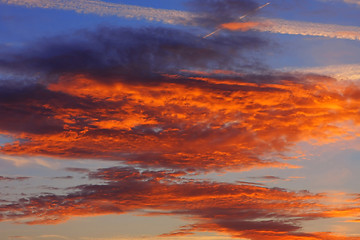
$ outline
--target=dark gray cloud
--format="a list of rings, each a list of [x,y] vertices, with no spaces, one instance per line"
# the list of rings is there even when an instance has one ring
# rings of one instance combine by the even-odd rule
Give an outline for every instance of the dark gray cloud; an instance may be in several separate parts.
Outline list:
[[[71,176],[62,176],[60,177],[51,177],[52,180],[65,180],[72,179],[75,177]]]
[[[0,181],[24,181],[30,179],[30,177],[10,177],[0,176]]]
[[[116,81],[123,80],[131,82],[162,81],[162,73],[177,73],[183,69],[223,69],[236,70],[258,67],[253,61],[242,57],[242,53],[253,49],[257,49],[265,45],[266,41],[254,36],[246,35],[232,39],[221,37],[214,40],[204,39],[191,32],[162,28],[141,28],[137,29],[123,28],[108,28],[104,27],[93,31],[82,30],[70,35],[43,39],[26,47],[17,53],[3,52],[0,57],[1,71],[21,73],[32,76],[37,76],[48,81],[55,81],[58,76],[68,74],[83,74],[107,81]]]
[[[85,168],[74,168],[74,167],[72,168],[68,167],[70,168],[65,168],[64,170],[72,172],[81,173],[86,173],[90,172],[90,170]]]
[[[0,129],[10,132],[22,132],[37,133],[39,134],[59,132],[63,130],[63,126],[62,122],[51,117],[53,114],[44,107],[40,102],[45,104],[44,100],[49,101],[55,97],[42,86],[36,85],[14,88],[8,87],[3,84],[0,84],[0,115],[2,116],[0,119]]]
[[[102,105],[101,101],[96,103],[92,99],[88,99],[71,96],[60,92],[55,92],[48,89],[44,85],[36,83],[30,84],[17,84],[7,82],[9,81],[0,82],[0,115],[2,116],[0,119],[0,129],[6,132],[19,133],[24,132],[36,134],[56,133],[64,131],[64,122],[56,117],[56,110],[60,108],[71,109],[76,108],[87,109]],[[84,119],[78,118],[74,118],[76,124],[83,124]]]
[[[187,2],[187,6],[194,12],[198,13],[198,17],[195,18],[194,24],[201,26],[210,27],[214,28],[223,23],[238,21],[240,16],[250,12],[255,9],[259,6],[255,1],[251,0],[191,0]]]

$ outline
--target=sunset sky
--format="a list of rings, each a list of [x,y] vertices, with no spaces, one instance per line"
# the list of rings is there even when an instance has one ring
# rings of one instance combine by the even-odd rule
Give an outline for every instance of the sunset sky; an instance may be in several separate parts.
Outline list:
[[[0,240],[186,240],[360,240],[360,0],[274,0],[259,10],[268,1],[256,0],[0,0]]]

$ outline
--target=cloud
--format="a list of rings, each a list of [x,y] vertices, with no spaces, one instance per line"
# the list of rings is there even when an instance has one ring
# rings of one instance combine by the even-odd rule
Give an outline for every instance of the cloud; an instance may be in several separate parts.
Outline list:
[[[359,218],[348,213],[358,211],[355,205],[334,208],[323,203],[324,195],[298,192],[246,183],[231,184],[191,179],[200,172],[269,167],[295,167],[282,160],[283,154],[300,141],[316,141],[320,144],[352,137],[355,126],[358,122],[359,89],[357,85],[320,75],[263,71],[255,74],[245,70],[246,63],[251,70],[260,69],[256,62],[249,62],[241,58],[246,49],[257,49],[262,41],[249,42],[249,34],[233,41],[221,37],[198,42],[193,34],[159,28],[137,29],[102,28],[95,32],[83,31],[73,35],[71,41],[51,37],[38,45],[31,45],[20,52],[2,54],[1,58],[3,71],[32,76],[36,73],[41,77],[16,85],[7,81],[2,82],[0,106],[10,114],[26,119],[22,126],[11,125],[12,118],[1,120],[0,131],[20,140],[3,145],[1,152],[11,159],[26,156],[46,156],[70,159],[100,159],[126,163],[128,167],[114,167],[90,172],[86,169],[70,168],[65,170],[86,174],[101,183],[66,189],[67,195],[43,194],[0,205],[1,220],[35,224],[56,224],[72,217],[125,213],[152,210],[150,214],[167,214],[186,218],[192,223],[167,235],[184,235],[200,231],[213,231],[253,240],[268,239],[347,239],[323,233],[304,233],[300,226],[304,221],[342,216]],[[246,44],[237,47],[240,40]],[[148,42],[136,41],[140,37]],[[142,166],[142,171],[133,166]],[[196,53],[195,59],[190,55]]]
[[[173,10],[166,10],[156,9],[148,7],[142,7],[131,5],[119,4],[100,1],[95,0],[95,1],[84,0],[70,1],[56,0],[50,2],[46,0],[0,0],[0,3],[14,5],[29,7],[34,7],[50,9],[57,9],[74,11],[78,13],[87,14],[91,14],[114,16],[126,18],[130,18],[143,19],[151,21],[159,21],[167,23],[179,23],[183,22],[188,19],[190,14],[185,12]]]
[[[230,237],[225,235],[221,235],[217,236],[185,236],[181,237],[181,236],[168,237],[165,239],[170,240],[216,240],[230,240],[234,239]],[[133,237],[122,236],[117,236],[119,237],[101,238],[96,238],[90,237],[92,238],[84,237],[81,239],[86,240],[119,240],[117,239],[126,240],[158,240],[159,238],[159,236],[154,237],[154,236]]]
[[[55,0],[50,2],[45,0],[0,0],[0,3],[14,5],[29,7],[34,7],[50,9],[57,9],[74,11],[78,13],[87,14],[96,14],[102,16],[115,16],[125,18],[129,18],[142,19],[150,21],[157,21],[172,24],[196,25],[213,27],[222,23],[232,21],[236,19],[241,15],[238,14],[245,14],[259,6],[254,1],[250,0],[243,1],[227,0],[222,1],[210,0],[192,0],[185,2],[191,12],[165,9],[157,9],[153,8],[122,4],[112,3],[97,0],[93,1],[86,0],[70,1]]]
[[[192,223],[163,236],[182,236],[201,231],[211,231],[254,240],[274,240],[358,239],[324,233],[305,233],[301,227],[303,222],[323,218],[350,217],[358,219],[359,210],[356,201],[343,207],[324,204],[328,199],[323,195],[302,191],[298,192],[251,183],[239,182],[235,184],[191,179],[201,172],[245,169],[267,167],[298,167],[283,161],[285,153],[300,141],[321,144],[353,137],[360,120],[358,113],[360,90],[355,82],[342,82],[330,77],[312,74],[278,72],[267,69],[254,59],[245,57],[248,50],[258,50],[269,44],[250,32],[233,32],[237,38],[227,38],[226,34],[205,40],[190,32],[163,28],[100,28],[95,31],[82,30],[70,35],[47,38],[26,46],[19,51],[8,50],[0,55],[1,75],[9,75],[17,81],[1,81],[0,92],[0,134],[6,134],[17,140],[1,147],[0,151],[6,159],[20,165],[34,161],[49,167],[55,167],[38,156],[68,159],[100,159],[128,165],[91,171],[83,168],[68,168],[64,170],[85,174],[91,179],[102,183],[87,184],[65,189],[66,194],[43,194],[0,205],[0,220],[31,224],[56,224],[77,216],[90,216],[139,212],[149,215],[166,214],[185,218]],[[209,28],[225,20],[233,21],[239,8],[252,9],[253,1],[225,1],[232,7],[224,10],[224,1],[201,1],[209,4],[198,20],[205,19],[202,26]],[[245,31],[262,27],[269,31],[296,34],[319,34],[320,25],[300,27],[300,23],[281,20],[270,20],[267,26],[257,22],[222,26],[229,29]],[[74,2],[16,1],[1,1],[32,6],[68,9],[101,14],[104,2]],[[151,15],[167,23],[172,16],[155,10],[130,7],[120,16],[143,17],[151,21]],[[110,4],[114,15],[127,7]],[[326,32],[324,36],[337,37],[345,34]],[[262,176],[266,180],[286,180],[271,176]],[[90,12],[90,3],[95,4]]]
[[[292,177],[285,178],[269,175],[265,176],[253,177],[249,177],[249,179],[259,180],[261,182],[267,182],[284,181],[293,181],[293,180],[302,178],[304,177],[296,177],[292,176]]]
[[[38,238],[46,238],[44,239],[48,238],[55,239],[53,238],[58,239],[65,239],[65,240],[70,238],[64,236],[58,235],[40,235],[42,236],[38,236]]]
[[[319,67],[301,68],[287,68],[282,70],[286,71],[290,71],[307,73],[311,73],[322,74],[328,76],[330,76],[339,80],[345,80],[356,81],[360,80],[360,65],[358,64],[346,64],[344,65],[332,65]]]
[[[256,26],[260,24],[257,22],[231,22],[227,23],[223,23],[221,26],[221,28],[226,29],[233,31],[247,31],[256,27]]]
[[[171,24],[193,25],[216,28],[222,24],[227,29],[235,30],[233,29],[249,30],[250,26],[245,28],[235,20],[242,14],[256,8],[257,4],[250,0],[244,1],[240,1],[229,0],[225,1],[205,0],[198,0],[190,1],[189,5],[192,12],[158,9],[97,1],[55,1],[50,2],[43,0],[1,0],[0,3],[32,7],[51,8],[75,11],[81,13],[91,13],[101,15],[111,15],[120,17],[144,19],[150,21],[160,21]],[[331,24],[327,24],[308,22],[304,22],[281,19],[272,19],[263,18],[255,20],[260,24],[252,24],[251,29],[256,31],[296,35],[311,36],[315,36],[331,38],[355,40],[360,40],[360,27],[354,26],[346,26]],[[359,3],[355,0],[348,0],[347,3]]]
[[[22,181],[30,179],[30,177],[8,177],[0,176],[0,181]]]
[[[294,21],[290,21],[282,19],[263,19],[262,24],[257,25],[253,27],[253,29],[264,32],[270,32],[275,33],[296,35],[311,36],[315,36],[331,38],[343,39],[356,40],[360,40],[360,27],[354,26],[346,26],[331,24],[324,24],[308,22]]]
[[[183,178],[183,174],[172,171],[157,171],[141,170],[129,167],[115,167],[102,169],[89,173],[90,178],[106,181],[97,185],[81,185],[73,189],[74,191],[65,195],[43,195],[21,199],[9,204],[0,205],[1,220],[20,222],[30,224],[55,224],[76,216],[90,216],[108,214],[121,214],[136,211],[148,212],[149,216],[163,214],[186,217],[194,223],[166,235],[170,236],[188,234],[205,231],[217,232],[251,240],[266,239],[353,239],[351,238],[337,238],[328,234],[329,238],[321,238],[326,234],[316,233],[305,233],[301,231],[301,222],[326,217],[333,207],[321,204],[320,200],[324,200],[325,196],[311,193],[307,191],[293,192],[277,188],[269,188],[244,184],[221,183]]]
[[[360,27],[356,26],[346,26],[331,24],[327,24],[308,22],[286,20],[284,19],[257,18],[256,18],[251,22],[229,22],[221,24],[219,28],[234,31],[246,31],[251,30],[263,32],[268,32],[282,34],[309,36],[332,38],[341,39],[356,40],[360,40]]]
[[[226,0],[222,1],[212,0],[191,0],[186,3],[190,11],[195,13],[189,20],[189,24],[213,28],[218,26],[224,23],[229,22],[236,21],[241,16],[250,12],[258,7],[257,3],[251,0],[238,1],[234,0]]]
[[[81,173],[87,173],[91,170],[88,169],[82,168],[65,168],[64,170],[72,172]]]
[[[24,236],[8,236],[9,239],[30,239],[30,237]]]
[[[360,5],[360,1],[358,0],[344,0],[344,2],[352,4],[356,4]]]
[[[65,180],[72,179],[75,177],[71,176],[63,176],[59,177],[52,177],[51,179],[55,180],[57,179],[60,180],[58,179],[62,180]]]
[[[10,162],[15,166],[18,167],[26,167],[30,165],[36,165],[44,167],[51,169],[56,169],[59,167],[59,163],[55,162],[54,158],[50,160],[42,157],[38,157],[24,156],[16,155],[0,154],[0,159],[3,160]],[[15,142],[19,143],[18,141]]]
[[[266,45],[266,41],[251,35],[246,35],[233,39],[222,38],[205,41],[197,36],[190,32],[164,28],[142,28],[138,29],[124,28],[108,28],[104,27],[93,31],[79,31],[70,36],[59,36],[45,39],[30,45],[16,53],[4,53],[0,59],[1,68],[4,72],[16,75],[25,74],[29,77],[34,76],[38,78],[44,78],[48,81],[54,78],[58,78],[60,74],[84,74],[94,77],[99,80],[111,82],[115,77],[117,81],[123,80],[129,82],[141,81],[146,82],[162,81],[162,73],[170,74],[176,73],[181,69],[203,69],[212,68],[233,70],[238,69],[252,69],[256,67],[252,59],[243,57],[243,53],[253,49],[263,49]],[[38,91],[40,96],[46,94],[39,91],[45,91],[39,86],[29,90]],[[2,91],[10,91],[6,89]]]
[[[358,0],[322,0],[325,1],[339,1],[349,4],[355,4],[360,5],[360,1]]]
[[[0,131],[22,140],[5,145],[1,150],[4,154],[50,156],[60,158],[90,158],[122,161],[127,163],[163,167],[204,169],[264,167],[268,166],[283,167],[290,165],[271,160],[301,140],[333,141],[351,134],[351,130],[345,130],[337,125],[350,120],[357,122],[353,109],[356,105],[357,87],[341,84],[330,78],[312,75],[277,73],[269,71],[256,75],[247,73],[261,68],[258,64],[242,57],[246,51],[259,48],[265,42],[248,34],[231,41],[223,37],[203,41],[190,33],[160,28],[133,29],[123,28],[102,28],[95,32],[82,31],[72,35],[71,40],[60,37],[46,39],[14,53],[4,53],[1,58],[3,71],[29,76],[38,75],[41,80],[16,84],[6,81],[2,83],[0,102],[5,117],[0,120]]]
[[[212,169],[228,164],[242,167],[271,166],[287,166],[285,164],[258,159],[258,153],[248,153],[250,148],[257,143],[246,140],[251,138],[251,133],[244,127],[239,127],[237,120],[239,112],[226,106],[231,100],[228,94],[246,94],[247,90],[278,92],[283,90],[270,87],[262,87],[258,89],[250,83],[241,84],[213,83],[190,75],[177,75],[185,69],[243,69],[245,64],[249,69],[256,69],[257,65],[241,58],[243,51],[258,48],[262,41],[248,36],[240,37],[236,41],[223,39],[219,46],[219,41],[202,41],[190,33],[158,28],[152,29],[113,29],[103,28],[94,33],[86,31],[81,32],[72,39],[62,41],[61,37],[51,39],[23,50],[19,53],[2,55],[2,68],[8,72],[21,73],[31,76],[33,72],[41,76],[41,81],[13,86],[8,82],[3,82],[1,104],[9,117],[3,118],[0,127],[2,132],[13,134],[24,140],[5,145],[1,150],[7,154],[22,154],[72,158],[91,158],[123,161],[135,164],[158,166],[168,166],[203,169],[205,165]],[[248,142],[249,146],[233,146],[233,141]],[[12,123],[24,120],[22,124]],[[231,156],[229,151],[238,153]],[[220,134],[222,138],[214,139]],[[175,144],[179,140],[182,144]],[[214,161],[214,157],[221,160]],[[218,122],[221,116],[225,117]]]
[[[292,205],[305,204],[306,199],[317,198],[317,196],[299,195],[281,190],[245,185],[239,185],[205,182],[196,182],[191,180],[183,182],[168,182],[169,178],[164,183],[162,178],[157,178],[164,172],[141,172],[132,168],[109,168],[99,170],[90,174],[91,178],[106,179],[109,183],[100,185],[83,185],[78,187],[78,191],[67,195],[47,195],[20,200],[19,204],[17,203],[2,206],[2,212],[4,219],[35,218],[31,220],[25,220],[28,224],[53,223],[65,220],[69,217],[76,216],[116,213],[122,213],[139,209],[149,209],[165,211],[171,214],[190,215],[196,215],[200,221],[210,222],[214,217],[218,215],[217,224],[228,229],[235,229],[239,231],[248,230],[261,230],[273,228],[276,224],[278,231],[296,230],[300,228],[269,219],[268,225],[257,221],[251,222],[240,220],[243,218],[255,220],[267,216],[271,218],[277,216],[281,218],[286,216],[282,213],[273,213],[274,209],[270,210],[270,206],[275,207],[276,203],[283,200],[292,199],[288,204]],[[262,209],[252,209],[245,199],[263,202]],[[241,223],[232,225],[227,221],[237,217]],[[237,198],[242,199],[243,204],[238,204]],[[253,198],[255,193],[259,197]],[[31,207],[35,211],[28,211]],[[114,177],[109,178],[109,174]],[[260,225],[264,226],[259,229]],[[226,205],[230,204],[230,208]]]
[[[162,81],[127,82],[121,79],[104,80],[100,78],[90,78],[80,75],[61,76],[58,81],[44,86],[45,90],[54,93],[52,103],[38,95],[36,101],[27,100],[25,105],[21,101],[8,103],[8,108],[19,109],[34,109],[33,105],[45,108],[48,114],[63,124],[61,132],[46,132],[41,134],[25,129],[21,134],[5,125],[1,130],[11,132],[15,138],[21,137],[27,140],[4,145],[1,150],[5,154],[50,156],[60,158],[89,158],[121,161],[126,163],[160,167],[188,168],[204,170],[212,170],[222,168],[237,168],[241,169],[271,166],[279,167],[290,166],[270,159],[274,157],[281,158],[281,154],[298,142],[316,140],[319,144],[344,139],[353,135],[352,123],[357,124],[358,120],[355,109],[358,101],[358,88],[353,84],[348,85],[329,78],[307,75],[278,75],[270,74],[262,76],[245,75],[231,79],[213,75],[208,77],[192,75],[161,76]],[[271,79],[266,83],[262,83],[262,79]],[[63,99],[79,99],[75,102],[70,101]]]
[[[54,119],[48,111],[42,106],[37,106],[36,103],[39,99],[36,98],[50,99],[54,98],[50,91],[39,85],[34,85],[23,87],[13,87],[1,84],[0,97],[1,106],[0,111],[1,115],[3,116],[0,121],[0,127],[10,132],[25,132],[41,134],[59,132],[63,131],[61,121]],[[19,111],[13,107],[16,104],[27,104],[22,107],[22,111]]]

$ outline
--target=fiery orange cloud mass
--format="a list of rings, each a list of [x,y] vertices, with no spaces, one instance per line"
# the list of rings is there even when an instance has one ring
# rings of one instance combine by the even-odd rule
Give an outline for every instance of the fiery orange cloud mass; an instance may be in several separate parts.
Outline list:
[[[30,224],[55,224],[76,216],[86,216],[127,213],[137,211],[151,211],[147,215],[165,214],[185,217],[194,223],[162,236],[188,235],[194,232],[213,231],[230,235],[234,237],[255,240],[273,239],[312,240],[335,239],[356,240],[360,237],[337,236],[330,233],[307,233],[302,231],[301,222],[319,219],[343,218],[350,222],[356,222],[360,214],[357,194],[352,202],[341,205],[325,204],[327,197],[322,194],[313,194],[307,191],[297,192],[245,183],[232,184],[190,179],[191,175],[203,171],[233,168],[244,169],[256,167],[295,167],[286,162],[271,160],[268,156],[280,156],[298,142],[315,140],[320,144],[351,137],[359,120],[357,112],[360,90],[353,83],[339,82],[335,79],[313,75],[278,75],[266,82],[256,82],[257,76],[237,75],[233,78],[220,78],[221,70],[206,77],[206,73],[201,73],[201,77],[190,71],[183,75],[165,75],[166,82],[145,84],[137,82],[132,83],[121,81],[107,83],[82,75],[63,76],[57,81],[30,91],[50,92],[53,97],[45,102],[36,98],[29,101],[11,101],[3,104],[9,112],[20,109],[40,116],[30,128],[17,129],[8,123],[6,118],[1,120],[2,131],[22,140],[7,144],[1,150],[4,155],[37,155],[64,158],[88,158],[119,161],[138,166],[167,168],[172,170],[139,170],[130,167],[102,169],[90,172],[85,169],[68,169],[85,174],[91,179],[103,180],[103,184],[78,186],[73,193],[62,195],[49,194],[26,198],[0,206],[1,221],[9,220]],[[48,127],[37,131],[37,124]],[[276,176],[264,176],[266,180]]]
[[[119,82],[108,84],[80,75],[64,76],[57,82],[35,90],[54,95],[51,100],[34,99],[26,103],[11,102],[4,105],[10,112],[22,107],[24,112],[31,111],[40,117],[31,120],[31,126],[27,129],[12,129],[12,119],[1,119],[2,132],[23,140],[7,144],[0,150],[4,154],[50,156],[64,158],[89,158],[113,160],[142,165],[210,170],[222,168],[236,168],[241,169],[270,166],[277,167],[296,167],[287,162],[270,160],[268,156],[279,156],[299,141],[316,140],[319,144],[352,137],[359,120],[357,109],[360,90],[355,85],[342,83],[330,78],[309,75],[299,76],[281,76],[275,81],[266,83],[237,79],[218,79],[210,77],[166,76],[167,82],[147,84]],[[41,126],[41,132],[36,132],[36,126]]]

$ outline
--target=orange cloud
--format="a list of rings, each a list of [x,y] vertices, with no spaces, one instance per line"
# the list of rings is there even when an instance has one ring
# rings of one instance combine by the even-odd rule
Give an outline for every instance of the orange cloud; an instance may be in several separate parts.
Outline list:
[[[150,216],[162,214],[181,216],[194,222],[164,236],[175,236],[191,234],[195,232],[208,231],[229,234],[235,237],[254,240],[267,239],[284,240],[282,239],[305,240],[330,239],[360,239],[341,236],[336,236],[329,233],[306,233],[302,231],[300,224],[304,221],[324,218],[323,212],[328,211],[331,207],[320,203],[326,196],[318,194],[312,194],[307,191],[295,192],[277,188],[269,188],[245,184],[237,184],[203,181],[186,178],[187,172],[138,170],[130,167],[113,167],[88,173],[90,178],[104,181],[103,183],[79,186],[73,189],[74,192],[63,195],[50,194],[26,198],[7,204],[0,205],[0,220],[31,224],[56,224],[75,216],[91,216],[107,214],[121,214],[136,211],[144,211],[151,210]]]
[[[249,76],[230,78],[187,76],[164,76],[168,80],[161,83],[129,83],[120,81],[109,84],[83,75],[63,76],[58,82],[50,84],[43,91],[47,94],[52,94],[52,100],[42,99],[35,99],[6,103],[8,113],[21,113],[22,119],[27,119],[21,129],[16,129],[11,125],[14,119],[7,117],[0,120],[1,131],[24,140],[7,144],[1,148],[2,154],[50,156],[60,158],[89,158],[122,161],[127,163],[161,167],[190,168],[202,170],[212,170],[222,168],[231,168],[244,169],[256,167],[297,167],[273,159],[281,157],[282,152],[286,151],[299,141],[315,141],[320,144],[353,137],[360,119],[357,112],[359,90],[357,86],[340,82],[330,78],[307,75],[273,76],[274,80],[259,84]],[[29,117],[34,114],[40,117],[29,121]],[[38,125],[40,130],[35,130]]]
[[[257,22],[232,22],[230,23],[226,23],[221,25],[221,28],[233,31],[247,31],[259,25],[261,23]]]

